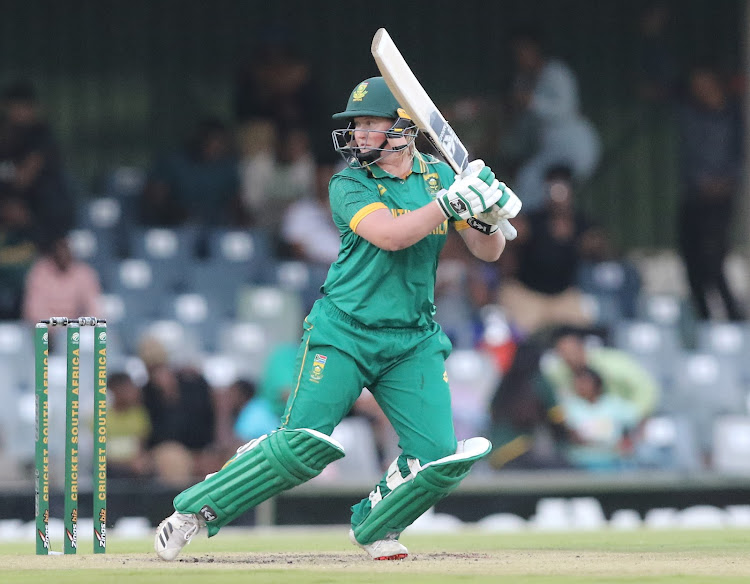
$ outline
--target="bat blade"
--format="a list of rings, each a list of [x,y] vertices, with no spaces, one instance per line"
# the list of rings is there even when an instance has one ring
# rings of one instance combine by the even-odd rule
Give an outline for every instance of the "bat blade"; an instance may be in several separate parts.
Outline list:
[[[386,30],[382,28],[377,31],[373,41],[371,51],[381,73],[396,98],[415,123],[432,141],[457,175],[468,166],[468,152],[455,133],[417,79]]]
[[[386,83],[402,107],[441,154],[457,175],[468,166],[469,160],[468,151],[415,76],[385,28],[380,28],[374,36],[371,47],[371,52]],[[502,220],[500,227],[507,240],[513,240],[517,234],[515,229],[507,220]]]

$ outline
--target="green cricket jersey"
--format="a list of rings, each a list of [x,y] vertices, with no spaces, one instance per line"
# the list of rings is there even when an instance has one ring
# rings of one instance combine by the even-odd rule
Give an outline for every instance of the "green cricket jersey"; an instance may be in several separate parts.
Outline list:
[[[451,185],[454,179],[454,173],[447,164],[431,156],[416,152],[411,173],[404,180],[389,174],[375,164],[366,169],[345,169],[333,176],[329,188],[330,200],[333,218],[341,234],[342,242],[337,261],[331,267],[323,287],[324,295],[339,309],[366,326],[373,327],[423,327],[431,325],[435,311],[434,292],[438,257],[447,237],[448,221],[439,226],[429,235],[408,248],[394,252],[382,250],[356,234],[357,225],[367,215],[381,208],[388,208],[395,217],[424,206],[434,199],[437,192]],[[457,230],[467,226],[464,221],[456,223]]]

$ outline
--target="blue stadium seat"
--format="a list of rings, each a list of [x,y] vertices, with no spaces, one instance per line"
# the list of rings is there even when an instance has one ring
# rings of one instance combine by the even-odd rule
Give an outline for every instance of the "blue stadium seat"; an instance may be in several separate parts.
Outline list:
[[[301,300],[303,311],[307,314],[315,301],[322,296],[320,289],[325,280],[329,267],[300,261],[280,261],[275,267],[275,278],[272,283],[284,289],[296,292]]]
[[[173,229],[161,228],[138,228],[129,232],[129,253],[132,258],[147,260],[165,283],[169,290],[180,291],[186,288],[192,264],[196,262],[197,250],[197,244],[200,234],[199,228],[190,226]]]
[[[602,315],[608,318],[604,324],[611,324],[616,317],[632,319],[636,317],[641,285],[641,279],[638,271],[630,262],[612,261],[605,261],[601,262],[585,262],[580,266],[577,276],[577,284],[582,291],[595,297],[602,306]]]
[[[34,326],[23,321],[6,321],[0,323],[0,370],[2,374],[0,381],[0,389],[7,391],[12,391],[25,388],[33,387],[34,383]]]
[[[135,348],[146,337],[154,337],[163,345],[169,356],[170,362],[179,365],[197,365],[197,361],[204,353],[203,340],[196,330],[192,329],[173,319],[157,319],[155,320],[146,320],[136,323],[134,332]]]
[[[204,351],[212,352],[216,350],[216,333],[215,329],[224,317],[221,313],[217,312],[217,306],[201,294],[192,292],[167,296],[163,298],[163,303],[160,312],[161,318],[178,321],[192,335],[199,338]]]
[[[236,366],[236,373],[238,377],[245,377],[257,381],[262,373],[267,359],[273,347],[273,333],[261,324],[249,322],[239,322],[235,320],[229,320],[219,324],[217,331],[217,344],[219,353],[233,359]]]
[[[237,312],[238,295],[242,286],[251,282],[250,273],[242,267],[222,260],[207,260],[197,262],[191,266],[190,272],[188,274],[186,292],[201,294],[207,301],[211,313],[221,318],[232,318],[236,316]]]
[[[746,476],[750,475],[750,415],[737,415],[719,416],[714,420],[713,429],[713,438],[711,462],[713,470],[723,474],[741,475]]]
[[[679,357],[673,394],[669,397],[671,410],[688,415],[694,423],[702,450],[708,454],[711,449],[711,438],[714,421],[718,416],[742,414],[746,413],[747,403],[747,395],[741,383],[738,369],[729,367],[713,355],[705,353],[687,352]]]
[[[297,342],[302,334],[302,322],[304,317],[300,297],[296,292],[278,287],[268,286],[245,286],[239,290],[239,296],[237,317],[240,321],[257,324],[264,328],[273,342]]]
[[[697,323],[696,332],[696,350],[714,355],[724,364],[738,368],[744,384],[750,384],[750,334],[750,327],[747,323],[704,321]]]
[[[612,328],[612,336],[613,346],[632,355],[663,384],[667,391],[675,378],[678,358],[682,351],[682,346],[679,334],[675,328],[662,326],[650,321],[634,320],[622,320],[614,324]]]

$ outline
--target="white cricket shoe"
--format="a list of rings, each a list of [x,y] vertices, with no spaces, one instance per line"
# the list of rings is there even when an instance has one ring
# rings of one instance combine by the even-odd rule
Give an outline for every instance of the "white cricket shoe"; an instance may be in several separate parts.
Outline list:
[[[395,538],[388,538],[376,541],[369,544],[362,544],[357,541],[355,536],[353,530],[349,530],[349,535],[351,542],[361,548],[368,552],[372,559],[377,560],[398,560],[405,559],[408,555],[408,549]]]
[[[159,525],[156,532],[154,545],[156,553],[162,560],[169,561],[174,560],[178,555],[184,546],[188,544],[193,536],[198,533],[205,524],[202,518],[194,514],[183,514],[175,511],[172,515],[163,520]]]

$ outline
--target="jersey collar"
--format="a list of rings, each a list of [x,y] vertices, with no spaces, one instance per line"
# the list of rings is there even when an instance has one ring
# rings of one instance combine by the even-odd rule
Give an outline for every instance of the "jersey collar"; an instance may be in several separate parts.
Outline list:
[[[427,172],[427,165],[422,154],[416,150],[414,151],[413,162],[411,172],[413,173],[422,174]],[[368,173],[374,178],[378,179],[386,177],[391,178],[398,178],[393,175],[385,171],[376,164],[373,164],[367,167]]]

